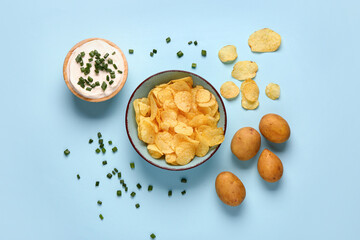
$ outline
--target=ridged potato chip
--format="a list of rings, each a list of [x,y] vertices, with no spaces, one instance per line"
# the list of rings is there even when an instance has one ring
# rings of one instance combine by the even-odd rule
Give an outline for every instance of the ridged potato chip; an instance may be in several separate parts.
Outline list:
[[[226,81],[228,82],[223,83],[221,87],[220,88],[220,92],[223,97],[227,99],[232,99],[238,96],[240,92],[240,90],[239,88],[236,84],[231,81]]]
[[[228,45],[223,47],[219,50],[218,55],[219,59],[224,63],[226,63],[234,61],[237,57],[238,56],[236,51],[236,47],[232,45]]]
[[[275,100],[279,98],[280,96],[280,86],[278,84],[270,83],[266,86],[265,92],[268,97],[273,100]]]
[[[149,153],[152,157],[157,159],[162,157],[163,155],[163,154],[158,148],[155,144],[149,144],[147,147]]]
[[[244,80],[250,78],[252,78],[251,79],[255,77],[258,70],[258,67],[256,63],[252,61],[238,61],[234,66],[231,74],[233,78],[237,79],[238,80]]]
[[[250,36],[248,40],[248,44],[253,52],[272,52],[276,51],[279,47],[281,43],[281,37],[279,34],[268,28],[264,28],[264,29],[259,30],[250,35]]]
[[[224,138],[224,134],[222,128],[217,128],[217,124],[220,119],[220,115],[217,101],[214,95],[209,91],[200,86],[193,87],[193,82],[191,77],[188,77],[180,79],[172,80],[167,83],[159,85],[154,88],[149,92],[147,97],[134,100],[133,105],[135,112],[135,118],[138,125],[138,136],[140,140],[148,144],[147,147],[149,154],[154,158],[165,158],[166,164],[177,165],[183,165],[187,164],[196,156],[205,156],[208,152],[211,146],[220,144]]]
[[[252,102],[256,102],[258,100],[259,94],[259,89],[255,81],[253,80],[251,80],[251,81],[244,85],[242,89],[242,93],[244,98],[249,101]]]

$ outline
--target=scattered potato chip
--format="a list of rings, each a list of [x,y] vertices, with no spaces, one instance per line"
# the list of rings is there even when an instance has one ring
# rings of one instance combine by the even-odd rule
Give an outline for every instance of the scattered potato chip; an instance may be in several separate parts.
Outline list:
[[[281,43],[281,37],[279,34],[268,28],[264,28],[264,29],[259,30],[250,35],[250,36],[248,40],[248,44],[253,52],[272,52],[276,51],[279,47]]]
[[[232,76],[233,77],[238,80],[244,80],[250,78],[252,78],[251,79],[255,77],[258,70],[258,67],[256,63],[252,61],[238,61],[234,66],[231,74]]]
[[[220,144],[224,139],[224,131],[216,126],[220,118],[218,104],[214,95],[209,91],[200,86],[193,87],[193,81],[191,77],[188,77],[180,79],[172,80],[167,83],[159,85],[154,88],[149,92],[147,97],[134,100],[133,105],[135,112],[135,118],[138,125],[138,136],[140,140],[148,144],[147,147],[149,154],[154,158],[165,158],[166,163],[173,165],[183,165],[187,164],[196,156],[202,157],[206,155],[211,147]]]
[[[237,57],[238,56],[236,51],[236,47],[232,45],[228,45],[223,47],[219,50],[218,55],[219,59],[224,63],[226,63],[234,61]]]
[[[254,102],[249,102],[246,98],[242,98],[242,106],[243,108],[248,110],[252,110],[256,109],[259,105],[259,101],[258,100]]]
[[[231,81],[226,81],[220,88],[220,92],[223,97],[227,99],[231,99],[237,97],[239,95],[240,91],[239,87],[234,83]]]
[[[280,96],[280,86],[278,84],[270,83],[266,86],[265,92],[268,97],[273,100],[275,100],[279,98]]]
[[[152,157],[157,159],[163,156],[163,154],[158,148],[155,144],[149,144],[147,147],[149,153]]]

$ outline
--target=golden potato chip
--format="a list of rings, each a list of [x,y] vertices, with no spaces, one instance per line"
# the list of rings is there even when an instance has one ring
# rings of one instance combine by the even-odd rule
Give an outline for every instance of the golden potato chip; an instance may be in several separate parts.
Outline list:
[[[173,136],[168,132],[160,132],[156,134],[155,141],[156,146],[158,147],[161,152],[165,154],[169,154],[174,152],[171,146],[173,140]]]
[[[264,28],[264,29],[259,30],[250,35],[250,36],[248,40],[248,44],[253,52],[272,52],[276,51],[279,47],[281,43],[281,37],[279,34],[268,28]]]
[[[259,94],[259,89],[255,81],[253,80],[250,81],[246,83],[248,84],[244,84],[244,86],[242,88],[242,93],[244,98],[250,102],[256,102],[258,100]]]
[[[174,101],[172,100],[165,100],[164,104],[162,105],[164,106],[162,106],[165,111],[168,110],[172,110],[177,112],[178,110],[178,109]]]
[[[139,112],[142,116],[147,117],[150,115],[150,106],[142,102],[140,102],[138,103],[139,111]]]
[[[204,89],[199,89],[198,91],[197,89],[196,96],[196,102],[200,103],[204,103],[209,102],[211,98],[211,94],[208,90]]]
[[[236,51],[236,47],[232,45],[228,45],[223,47],[219,50],[218,55],[219,59],[224,63],[230,62],[234,61],[237,57],[238,56]]]
[[[171,88],[163,88],[165,89],[160,90],[157,95],[157,100],[158,98],[159,102],[163,104],[166,100],[168,100],[172,101],[173,99],[173,94],[171,90],[169,89]]]
[[[198,102],[198,106],[203,107],[209,107],[213,106],[217,104],[216,99],[214,95],[210,93],[211,95],[211,97],[209,101],[207,102],[201,102],[203,103]]]
[[[224,141],[224,132],[222,128],[215,128],[205,125],[201,125],[197,130],[198,135],[197,135],[200,140],[200,142],[203,142],[209,146],[214,146],[220,144]]]
[[[180,91],[175,94],[174,101],[178,109],[184,112],[189,112],[191,107],[192,97],[190,92],[188,91]]]
[[[152,157],[157,159],[163,156],[163,154],[158,148],[155,144],[149,144],[147,147],[149,153]]]
[[[198,146],[196,148],[195,155],[199,157],[203,157],[204,156],[208,153],[209,149],[209,146],[203,142],[199,142]]]
[[[151,114],[150,115],[150,120],[154,120],[155,119],[158,112],[157,110],[158,110],[156,102],[152,93],[149,97],[150,105]]]
[[[171,110],[164,110],[166,111],[162,111],[160,115],[161,117],[162,122],[164,123],[168,123],[169,125],[169,127],[175,127],[177,124],[177,113],[175,111]]]
[[[153,125],[149,119],[150,118],[144,118],[140,120],[139,125],[139,134],[141,137],[142,141],[143,141],[146,143],[151,144],[155,142],[155,138],[156,134],[155,129],[156,131],[154,124]]]
[[[193,85],[193,82],[192,77],[184,77],[184,78],[173,80],[170,81],[169,84],[177,82],[186,82],[191,89]]]
[[[254,102],[251,102],[246,99],[247,98],[242,98],[242,102],[241,100],[242,106],[243,108],[248,110],[252,110],[256,109],[259,105],[259,101],[258,100]]]
[[[178,165],[176,161],[177,156],[176,155],[175,153],[170,153],[172,154],[165,154],[165,160],[168,164],[173,165]]]
[[[273,100],[275,100],[279,98],[280,94],[280,86],[278,84],[270,83],[266,86],[265,92],[268,97]]]
[[[180,142],[176,147],[175,152],[177,157],[176,160],[177,164],[181,165],[185,165],[189,163],[195,156],[196,146],[193,144],[189,142]]]
[[[258,72],[258,67],[256,63],[252,61],[238,61],[234,66],[231,74],[232,76],[233,77],[238,80],[244,80],[250,78],[254,78],[256,75],[257,70]]]
[[[189,121],[189,126],[194,127],[198,127],[202,125],[215,126],[216,126],[217,122],[214,118],[208,115],[199,114],[193,118]]]
[[[175,91],[190,91],[191,89],[191,87],[189,86],[187,82],[183,81],[176,81],[172,83],[168,86]]]
[[[190,136],[193,134],[193,128],[182,122],[178,122],[178,123],[174,128],[175,133],[181,134],[185,135]]]
[[[234,83],[231,81],[226,81],[220,88],[220,92],[223,97],[227,99],[231,99],[237,97],[239,95],[240,91],[239,87]]]

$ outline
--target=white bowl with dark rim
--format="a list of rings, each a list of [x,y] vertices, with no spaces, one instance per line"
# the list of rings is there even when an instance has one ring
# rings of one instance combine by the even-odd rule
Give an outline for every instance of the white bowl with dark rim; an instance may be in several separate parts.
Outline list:
[[[163,169],[177,171],[191,169],[204,163],[212,157],[220,146],[220,145],[212,147],[204,157],[196,157],[191,162],[183,166],[175,166],[167,164],[164,158],[156,159],[149,154],[147,148],[147,144],[142,141],[138,138],[137,125],[135,118],[135,112],[133,106],[133,101],[136,99],[146,97],[151,89],[160,84],[166,83],[172,80],[190,76],[192,77],[194,85],[200,85],[211,92],[215,97],[219,105],[220,119],[218,123],[218,127],[222,127],[225,135],[226,130],[227,118],[224,104],[219,94],[211,84],[203,78],[193,73],[179,70],[169,70],[154,74],[146,79],[135,89],[130,98],[126,110],[125,121],[126,129],[130,142],[138,154],[149,163]]]

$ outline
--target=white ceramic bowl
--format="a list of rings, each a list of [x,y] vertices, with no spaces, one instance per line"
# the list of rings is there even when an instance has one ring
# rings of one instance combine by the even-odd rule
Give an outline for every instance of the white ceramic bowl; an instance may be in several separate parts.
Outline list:
[[[179,70],[171,70],[160,72],[149,77],[142,82],[134,91],[129,100],[126,111],[125,121],[127,134],[132,145],[141,157],[151,164],[160,168],[174,171],[191,169],[205,162],[212,157],[219,147],[219,145],[210,149],[207,155],[203,157],[195,157],[189,164],[182,166],[175,166],[167,164],[163,158],[157,159],[152,158],[147,149],[147,144],[139,140],[137,132],[137,124],[135,120],[135,112],[133,106],[133,101],[138,98],[147,97],[149,91],[157,85],[168,82],[168,81],[185,77],[190,76],[192,77],[194,85],[200,85],[211,92],[216,98],[219,105],[220,119],[218,123],[218,127],[223,127],[225,134],[227,121],[226,112],[224,104],[219,94],[211,84],[203,78],[193,73]]]

